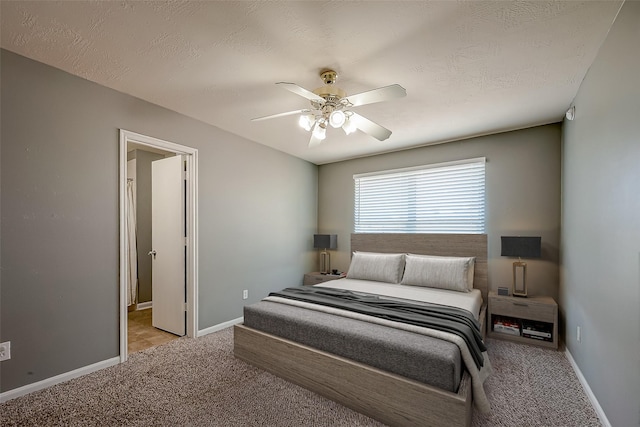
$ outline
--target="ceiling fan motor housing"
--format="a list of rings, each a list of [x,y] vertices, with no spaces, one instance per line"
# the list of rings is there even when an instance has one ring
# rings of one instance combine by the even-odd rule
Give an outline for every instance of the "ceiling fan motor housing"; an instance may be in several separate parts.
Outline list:
[[[326,85],[330,85],[335,83],[337,79],[337,74],[335,71],[331,70],[323,70],[320,74],[320,76]]]
[[[311,100],[311,103],[314,109],[322,111],[325,116],[337,109],[341,109],[345,106],[340,101],[346,97],[346,92],[340,88],[334,85],[337,78],[337,73],[332,70],[326,70],[320,73],[320,75],[325,84],[325,85],[312,91],[326,101],[323,103]]]

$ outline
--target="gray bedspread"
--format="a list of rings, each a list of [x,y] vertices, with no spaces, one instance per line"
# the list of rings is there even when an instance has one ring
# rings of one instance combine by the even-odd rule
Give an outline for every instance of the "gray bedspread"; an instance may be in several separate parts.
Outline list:
[[[394,328],[280,303],[268,301],[261,301],[244,307],[244,324],[249,327],[365,364],[452,392],[457,392],[463,370],[460,350],[456,344],[436,338]]]
[[[286,288],[277,292],[273,292],[268,295],[327,306],[388,320],[437,330],[455,334],[464,340],[478,369],[484,364],[482,353],[487,350],[482,340],[479,323],[470,312],[456,307],[398,299],[381,298],[376,295],[363,293],[340,289],[332,289],[302,286]]]

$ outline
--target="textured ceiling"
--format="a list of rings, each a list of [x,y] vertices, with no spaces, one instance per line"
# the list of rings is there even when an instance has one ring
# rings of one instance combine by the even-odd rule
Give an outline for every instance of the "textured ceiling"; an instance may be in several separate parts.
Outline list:
[[[1,1],[1,46],[11,51],[203,121],[246,138],[318,164],[560,121],[573,99],[621,5],[622,1],[438,1],[340,2],[236,1],[232,2],[90,1]],[[394,131],[384,143],[360,132],[347,136],[339,129],[327,129],[327,139],[318,147],[308,148],[309,133],[298,127],[296,115],[252,123],[251,118],[309,107],[308,101],[273,84],[280,81],[293,82],[309,90],[322,86],[318,73],[328,67],[338,71],[338,86],[352,94],[396,83],[406,88],[408,97],[355,108],[358,113]]]

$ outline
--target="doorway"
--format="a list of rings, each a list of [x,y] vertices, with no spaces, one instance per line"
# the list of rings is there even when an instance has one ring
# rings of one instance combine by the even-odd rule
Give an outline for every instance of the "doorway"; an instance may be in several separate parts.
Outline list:
[[[128,182],[127,177],[131,174],[131,165],[128,161],[128,153],[131,148],[138,150],[147,157],[181,159],[178,163],[181,170],[175,179],[180,181],[179,185],[183,187],[184,219],[178,226],[184,230],[185,239],[179,241],[183,248],[179,250],[184,253],[184,271],[185,281],[181,295],[168,298],[164,292],[157,294],[163,297],[161,301],[163,313],[167,310],[167,298],[172,302],[173,311],[180,310],[186,323],[186,336],[195,337],[197,333],[197,242],[197,179],[198,153],[196,149],[123,130],[120,130],[120,154],[119,158],[120,172],[119,180],[120,198],[120,362],[127,361],[128,351],[129,302],[131,303],[131,294],[128,284],[129,274],[135,275],[136,263],[130,263],[127,227],[136,220],[131,219],[132,210],[127,199]],[[151,252],[147,262],[151,261]],[[164,266],[164,262],[156,265]],[[130,169],[127,173],[127,165]],[[145,252],[142,256],[148,256]],[[141,306],[145,306],[144,301]]]

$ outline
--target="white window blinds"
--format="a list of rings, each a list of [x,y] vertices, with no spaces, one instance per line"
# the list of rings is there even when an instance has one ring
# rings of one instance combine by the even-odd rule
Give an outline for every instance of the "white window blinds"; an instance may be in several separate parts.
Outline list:
[[[355,233],[463,233],[480,234],[485,232],[485,157],[388,171],[354,175],[355,187]]]

